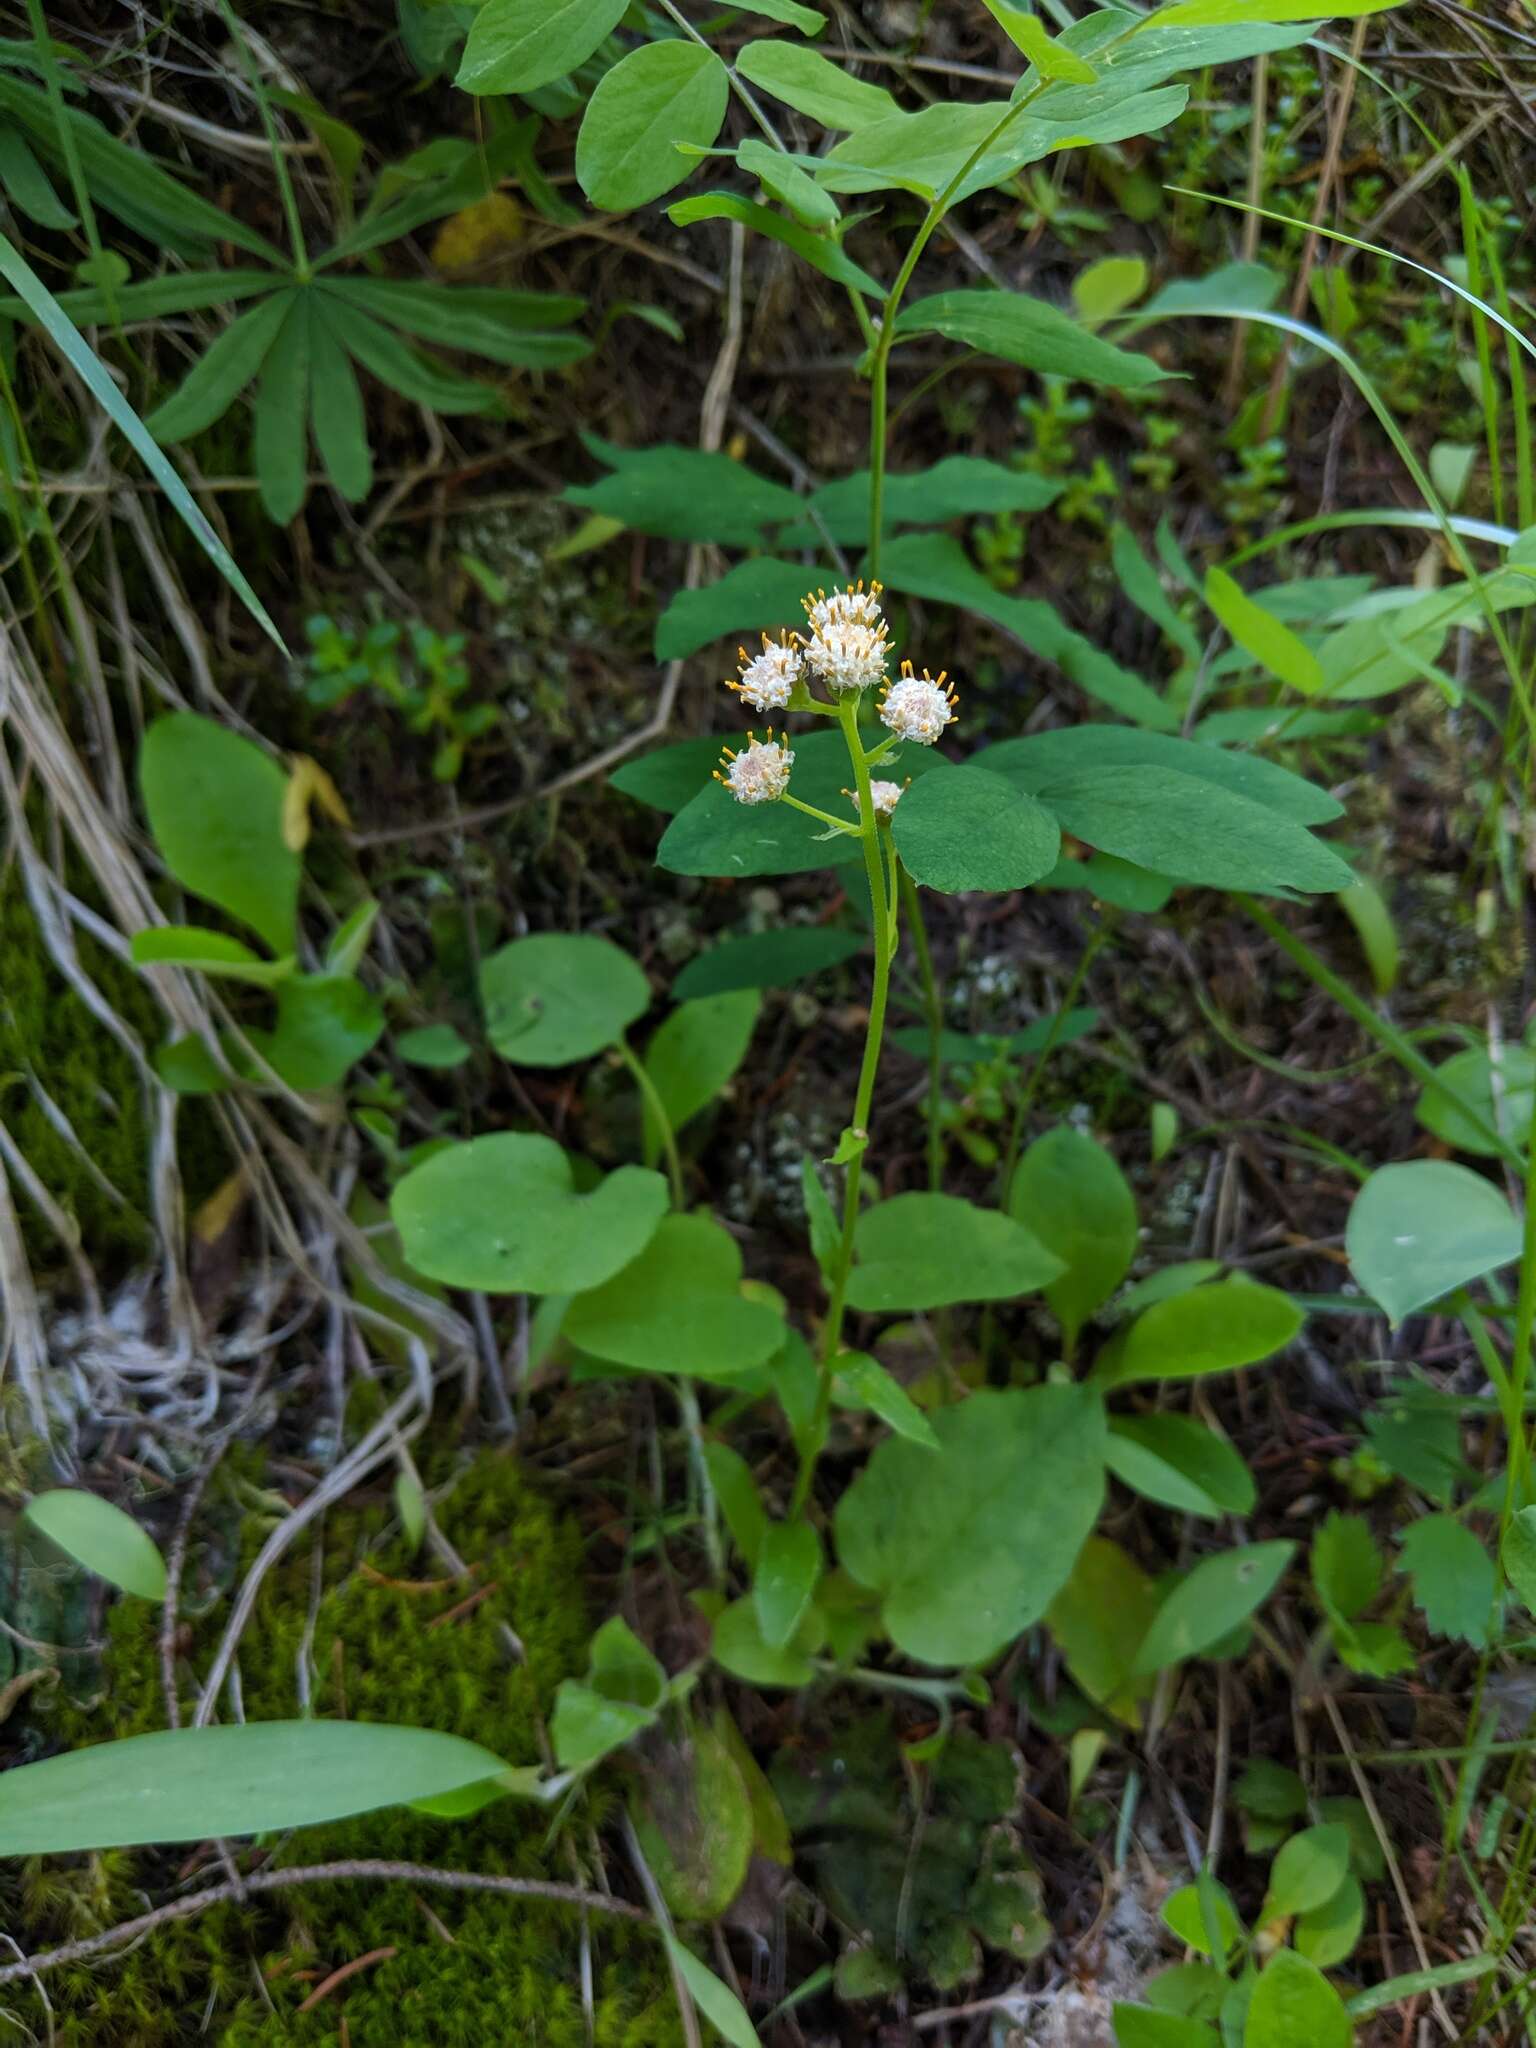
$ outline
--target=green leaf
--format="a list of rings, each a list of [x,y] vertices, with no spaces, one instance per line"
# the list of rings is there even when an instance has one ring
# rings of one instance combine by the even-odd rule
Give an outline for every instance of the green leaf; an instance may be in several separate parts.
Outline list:
[[[715,737],[705,736],[657,748],[623,763],[609,778],[610,786],[671,816],[688,805],[710,779],[711,770],[718,764],[721,749]]]
[[[139,759],[140,787],[149,824],[164,860],[182,886],[251,926],[277,956],[292,955],[296,946],[300,857],[285,844],[282,822],[288,778],[256,744],[195,712],[178,712],[154,721],[146,733]]]
[[[317,297],[311,311],[311,425],[315,444],[330,480],[345,501],[356,504],[366,497],[372,486],[372,461],[362,396],[352,364],[334,331],[323,301]]]
[[[1350,1840],[1348,1830],[1338,1823],[1309,1827],[1290,1837],[1280,1848],[1271,1867],[1265,1900],[1259,1916],[1261,1926],[1317,1909],[1334,1897],[1349,1873]]]
[[[785,1330],[781,1313],[761,1302],[742,1297],[742,1253],[731,1235],[706,1215],[667,1215],[643,1251],[604,1284],[578,1296],[567,1312],[563,1332],[575,1346],[598,1358],[636,1371],[688,1374],[727,1381],[762,1365],[784,1345]]]
[[[1527,1609],[1536,1615],[1536,1506],[1526,1506],[1513,1516],[1505,1533],[1502,1550],[1502,1563],[1509,1582]]]
[[[1339,894],[1339,905],[1355,928],[1378,996],[1390,996],[1397,983],[1400,961],[1400,949],[1396,925],[1386,898],[1371,879],[1358,875],[1351,886]]]
[[[55,1489],[33,1496],[24,1509],[21,1518],[84,1568],[122,1590],[147,1601],[159,1602],[165,1599],[167,1576],[164,1560],[152,1539],[125,1511],[100,1496],[78,1489]]]
[[[588,443],[612,472],[593,485],[568,487],[563,500],[622,521],[628,528],[665,538],[750,547],[760,539],[765,528],[797,517],[804,503],[792,490],[761,476],[726,455],[664,443],[642,450],[626,450],[598,441]],[[799,590],[791,597],[784,578],[782,604],[760,623],[777,624],[800,617],[800,603],[810,572],[799,570]],[[737,632],[753,622],[738,620]]]
[[[588,1194],[577,1194],[568,1157],[553,1140],[535,1133],[496,1133],[442,1148],[406,1175],[393,1192],[390,1210],[411,1267],[432,1280],[491,1293],[567,1294],[598,1286],[636,1258],[653,1238],[668,1206],[667,1187],[661,1175],[631,1166],[619,1167]]]
[[[301,1092],[322,1092],[338,1086],[354,1064],[376,1045],[384,1030],[384,1011],[378,998],[350,975],[308,975],[290,977],[279,984],[277,1026],[271,1034],[249,1034],[270,1065],[289,1086]]]
[[[1226,1513],[1245,1515],[1251,1512],[1256,1500],[1256,1485],[1243,1459],[1228,1441],[1189,1418],[1168,1413],[1133,1417],[1112,1417],[1106,1457],[1109,1470],[1124,1484],[1161,1505],[1214,1520]]]
[[[670,1960],[682,1978],[690,1995],[704,2016],[731,2048],[761,2048],[760,2040],[746,2012],[733,1992],[669,1931],[664,1936]]]
[[[855,1264],[847,1286],[847,1305],[863,1312],[916,1311],[966,1302],[1012,1299],[1037,1290],[1063,1273],[1061,1261],[1012,1218],[952,1196],[913,1192],[877,1204],[862,1214],[855,1233]]]
[[[1111,1154],[1085,1133],[1065,1124],[1032,1144],[1017,1167],[1008,1198],[1009,1213],[1032,1230],[1041,1243],[1064,1263],[1065,1272],[1045,1288],[1046,1298],[1062,1326],[1068,1354],[1075,1348],[1083,1323],[1112,1295],[1129,1270],[1139,1237],[1134,1195]]]
[[[1325,1518],[1313,1538],[1310,1561],[1311,1576],[1319,1598],[1330,1617],[1345,1622],[1355,1619],[1377,1599],[1383,1585],[1385,1564],[1365,1517],[1334,1511]]]
[[[1066,487],[1064,481],[1006,467],[981,457],[949,456],[924,471],[888,473],[883,489],[883,514],[886,528],[908,525],[930,526],[962,517],[1043,510],[1055,502]],[[871,479],[868,470],[859,470],[818,488],[806,501],[806,517],[779,534],[779,546],[821,547],[823,527],[839,544],[866,546],[870,535]]]
[[[877,299],[884,297],[882,284],[849,258],[837,243],[755,201],[730,192],[714,191],[675,202],[668,210],[668,216],[678,227],[721,218],[740,222],[755,232],[781,243],[814,268],[834,281]]]
[[[593,54],[618,25],[626,10],[627,0],[489,0],[474,14],[454,84],[472,94],[529,93],[569,74]]]
[[[289,652],[278,630],[246,578],[192,496],[180,474],[165,458],[149,429],[123,397],[114,380],[19,252],[0,234],[0,274],[18,294],[96,401],[133,447],[174,510],[246,609],[285,656]]]
[[[1420,1160],[1386,1166],[1371,1174],[1355,1198],[1347,1222],[1345,1245],[1350,1267],[1357,1282],[1397,1325],[1408,1315],[1520,1257],[1521,1227],[1502,1192],[1485,1177],[1452,1162]]]
[[[839,1557],[852,1578],[882,1595],[884,1623],[897,1647],[920,1663],[961,1666],[989,1658],[1042,1615],[1068,1576],[1097,1517],[1103,1490],[1104,1417],[1101,1405],[1081,1387],[1043,1386],[978,1393],[933,1417],[938,1450],[892,1438],[881,1443],[838,1504],[835,1520]],[[1048,1487],[1031,1477],[1049,1472]]]
[[[1298,1773],[1270,1758],[1259,1756],[1248,1759],[1234,1794],[1236,1802],[1246,1814],[1275,1823],[1301,1818],[1307,1813],[1309,1803],[1305,1784]]]
[[[1442,1513],[1425,1516],[1401,1534],[1399,1566],[1412,1577],[1415,1599],[1432,1630],[1482,1647],[1487,1644],[1497,1596],[1497,1577],[1492,1559],[1480,1538],[1451,1514]]]
[[[153,926],[133,935],[129,954],[136,967],[169,964],[219,977],[265,987],[276,985],[294,972],[293,956],[276,961],[265,960],[242,942],[214,930],[188,926]]]
[[[974,611],[1002,626],[1030,652],[1056,664],[1081,689],[1122,716],[1142,724],[1177,731],[1180,716],[1142,678],[1125,669],[1085,637],[1069,627],[1052,605],[1040,599],[1011,597],[1000,592],[969,560],[959,542],[949,535],[906,534],[888,543],[881,554],[882,579],[893,590]],[[971,765],[991,767],[991,762],[978,755]]]
[[[886,1422],[898,1436],[931,1449],[937,1449],[939,1441],[930,1422],[903,1387],[876,1359],[862,1352],[841,1351],[833,1362],[833,1401],[841,1407],[867,1410]]]
[[[729,1604],[712,1623],[711,1656],[725,1671],[749,1684],[762,1687],[795,1689],[809,1684],[816,1674],[806,1644],[809,1639],[813,1648],[819,1646],[820,1630],[815,1609],[807,1618],[796,1644],[777,1650],[763,1642],[754,1599],[749,1596]]]
[[[498,408],[497,393],[486,384],[449,372],[410,346],[348,299],[333,293],[326,306],[330,328],[353,358],[380,381],[410,402],[446,415],[488,413]]]
[[[1111,2013],[1117,2048],[1218,2048],[1218,2037],[1213,2028],[1201,2020],[1152,2008],[1116,2002]]]
[[[1436,1081],[1421,1093],[1416,1111],[1419,1122],[1455,1149],[1486,1157],[1499,1157],[1498,1133],[1523,1147],[1536,1107],[1536,1052],[1518,1042],[1492,1047],[1476,1046],[1455,1054],[1435,1069]]]
[[[1076,1683],[1089,1699],[1132,1724],[1137,1718],[1136,1694],[1147,1689],[1132,1684],[1131,1668],[1135,1653],[1160,1603],[1155,1582],[1118,1543],[1094,1534],[1085,1542],[1069,1579],[1050,1605],[1046,1620]]]
[[[753,1593],[762,1640],[772,1649],[781,1650],[789,1646],[805,1617],[824,1569],[821,1542],[809,1521],[770,1523],[763,1534],[754,1568]]]
[[[1083,769],[1050,782],[1038,793],[1064,830],[1096,847],[1187,884],[1227,889],[1331,891],[1349,887],[1355,876],[1346,862],[1303,828],[1246,797],[1180,770],[1108,766]]]
[[[1132,1669],[1138,1673],[1153,1673],[1207,1650],[1237,1629],[1268,1597],[1280,1581],[1295,1552],[1296,1544],[1280,1540],[1243,1546],[1206,1559],[1189,1571],[1167,1596],[1139,1649]]]
[[[1113,565],[1122,588],[1131,601],[1171,639],[1188,662],[1199,664],[1201,657],[1201,641],[1188,621],[1179,614],[1165,592],[1157,570],[1141,549],[1129,528],[1118,521],[1112,529],[1111,546]]]
[[[215,424],[260,370],[298,297],[296,289],[276,290],[261,303],[243,313],[222,330],[197,361],[174,393],[149,415],[144,425],[159,443],[168,444],[185,440]]]
[[[167,1730],[95,1745],[8,1770],[0,1778],[0,1838],[11,1856],[47,1855],[283,1831],[445,1795],[501,1776],[508,1767],[490,1751],[448,1733],[386,1724],[308,1719]]]
[[[788,156],[754,137],[748,137],[737,146],[737,160],[743,170],[752,176],[809,228],[835,228],[840,220],[840,211],[834,199]]]
[[[898,315],[898,337],[935,333],[979,351],[1045,374],[1059,375],[1118,390],[1137,390],[1164,379],[1170,374],[1150,357],[1124,351],[1093,334],[1079,322],[1049,302],[1018,293],[978,289],[954,291],[918,300]]]
[[[1318,658],[1288,626],[1248,595],[1224,570],[1213,568],[1207,572],[1204,592],[1207,604],[1234,641],[1277,679],[1310,697],[1324,689],[1325,677]]]
[[[1043,80],[1092,84],[1099,75],[1093,67],[1053,38],[1036,16],[1003,0],[985,0],[986,6],[1010,39],[1036,69]]]
[[[806,36],[813,37],[822,33],[826,26],[826,18],[812,8],[799,4],[799,0],[735,0],[741,10],[798,28]]]
[[[1304,1313],[1289,1295],[1236,1274],[1225,1281],[1188,1290],[1145,1309],[1131,1325],[1101,1378],[1103,1385],[1119,1386],[1142,1380],[1175,1380],[1235,1369],[1268,1358],[1288,1345],[1303,1327]]]
[[[567,323],[583,312],[586,302],[578,296],[503,288],[439,284],[417,279],[384,279],[349,275],[321,279],[315,302],[344,324],[357,309],[418,338],[515,367],[541,368],[557,366],[580,359],[591,351],[586,337],[566,331]]]
[[[711,1104],[737,1072],[748,1052],[761,1007],[758,993],[748,988],[682,1002],[655,1032],[646,1050],[644,1067],[659,1095],[674,1133]],[[645,1164],[653,1166],[662,1149],[662,1135],[648,1100],[643,1103]]]
[[[1163,1904],[1160,1918],[1184,1945],[1206,1956],[1214,1956],[1213,1935],[1222,1948],[1221,1961],[1225,1961],[1244,1941],[1244,1929],[1230,1896],[1223,1886],[1211,1879],[1205,1885],[1189,1884],[1174,1891]]]
[[[489,1040],[500,1056],[517,1066],[562,1067],[587,1058],[613,1045],[650,1004],[650,987],[642,970],[628,954],[597,935],[553,933],[515,940],[493,953],[481,966],[480,986]]]
[[[255,399],[253,457],[263,507],[274,522],[286,526],[301,510],[307,492],[311,333],[310,293],[295,293],[287,315],[265,359]]]
[[[738,74],[824,127],[838,132],[855,129],[898,112],[896,100],[884,88],[855,79],[820,54],[782,38],[748,42],[738,53],[735,68]]]
[[[1010,781],[974,767],[959,767],[917,783],[903,798],[892,819],[893,837],[903,864],[916,881],[945,893],[1012,890],[1028,887],[1054,868],[1060,849],[1060,833],[1050,812]]]
[[[690,962],[674,983],[673,996],[685,1002],[732,991],[787,987],[837,966],[860,953],[865,942],[859,934],[831,928],[807,926],[785,926],[719,943]]]
[[[698,43],[678,39],[645,44],[633,51],[604,75],[588,103],[577,141],[576,168],[579,183],[593,205],[609,212],[626,212],[649,203],[680,182],[693,170],[692,160],[676,146],[680,143],[706,148],[713,144],[724,120],[729,97],[729,74],[718,56]]]
[[[38,226],[56,231],[68,232],[77,225],[76,218],[63,204],[21,134],[9,124],[0,124],[0,187],[11,205]]]
[[[1142,27],[1183,28],[1257,23],[1263,24],[1318,21],[1319,0],[1178,0],[1145,18]],[[1400,0],[1327,0],[1326,18],[1356,18],[1377,13],[1398,4]]]
[[[1036,794],[1055,782],[1090,768],[1170,769],[1245,798],[1300,826],[1328,823],[1344,814],[1342,807],[1327,791],[1261,757],[1132,727],[1095,723],[1067,727],[1008,741],[983,749],[976,757],[977,764],[1015,779]]]
[[[1319,1970],[1297,1952],[1281,1949],[1270,1959],[1254,1987],[1242,2036],[1242,2048],[1296,2048],[1303,2042],[1310,2048],[1349,2048],[1354,2031],[1342,2000]],[[1236,5],[1240,0],[1188,0],[1188,5]]]
[[[426,1500],[421,1487],[407,1472],[401,1471],[396,1477],[392,1491],[396,1511],[407,1546],[412,1553],[418,1551],[425,1537],[427,1524]]]
[[[1149,276],[1149,266],[1141,257],[1109,256],[1096,261],[1073,280],[1072,297],[1080,318],[1089,325],[1096,326],[1126,311],[1145,291]],[[1119,526],[1117,532],[1126,533],[1127,529]]]
[[[1365,1915],[1365,1896],[1358,1878],[1346,1874],[1335,1893],[1324,1903],[1299,1915],[1293,1930],[1293,1942],[1298,1953],[1320,1970],[1332,1969],[1345,1962],[1353,1952],[1363,1931]]]
[[[684,1922],[710,1921],[725,1913],[743,1886],[753,1851],[754,1820],[747,1784],[733,1752],[714,1727],[695,1725],[682,1742],[662,1746],[647,1760],[650,1767],[632,1777],[628,1805],[641,1849],[670,1912]]]
[[[580,1681],[566,1679],[558,1686],[549,1730],[557,1761],[564,1770],[587,1770],[652,1726],[656,1717],[653,1709],[618,1699],[610,1699]]]
[[[405,1063],[431,1070],[451,1070],[464,1064],[472,1055],[472,1048],[452,1024],[438,1023],[414,1028],[400,1034],[394,1041],[395,1053]]]
[[[1500,1961],[1496,1955],[1484,1954],[1424,1970],[1406,1973],[1357,1993],[1345,2008],[1351,2017],[1360,2018],[1401,2003],[1407,2003],[1433,1991],[1452,1988],[1478,1980],[1499,1971]]]
[[[750,1468],[740,1454],[723,1443],[708,1440],[702,1450],[710,1485],[739,1554],[749,1568],[755,1567],[768,1526],[767,1517],[757,1485]]]
[[[721,579],[700,589],[679,591],[658,618],[653,649],[658,662],[684,659],[727,635],[734,642],[760,628],[779,629],[801,617],[801,604],[811,573],[799,564],[761,556],[736,565]],[[696,516],[696,506],[683,512],[689,520]]]

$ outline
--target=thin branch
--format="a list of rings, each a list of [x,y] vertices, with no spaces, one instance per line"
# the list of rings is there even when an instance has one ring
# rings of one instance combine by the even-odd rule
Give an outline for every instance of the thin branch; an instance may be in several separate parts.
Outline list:
[[[395,1881],[459,1892],[483,1892],[576,1906],[650,1926],[651,1915],[630,1903],[571,1884],[439,1868],[431,1865],[371,1859],[353,1859],[258,1873],[225,1882],[154,1909],[103,1932],[0,1967],[0,1986],[38,1977],[44,1972],[104,1955],[161,1927],[191,1918],[215,1906],[313,1883],[359,1880]]]

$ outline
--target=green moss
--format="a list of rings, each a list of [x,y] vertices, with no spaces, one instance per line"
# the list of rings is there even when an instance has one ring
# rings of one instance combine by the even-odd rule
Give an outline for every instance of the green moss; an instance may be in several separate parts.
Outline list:
[[[102,1026],[56,968],[39,933],[16,864],[0,863],[0,1115],[17,1144],[53,1197],[78,1224],[85,1253],[100,1266],[141,1256],[150,1244],[149,1203],[150,1135],[138,1071],[125,1048]],[[141,979],[100,948],[82,941],[82,963],[111,1005],[148,1047],[164,1036],[164,1021]],[[182,1112],[183,1172],[193,1201],[210,1192],[228,1168],[221,1140],[204,1105],[187,1104]],[[42,1269],[58,1262],[61,1247],[19,1190],[16,1202],[29,1252]],[[31,1073],[79,1139],[78,1148],[52,1121],[27,1080]]]
[[[47,1979],[58,2048],[158,2048],[207,2040],[229,2048],[336,2042],[342,2013],[353,2046],[529,2044],[529,2048],[585,2048],[578,1916],[572,1908],[355,1881],[302,1888],[163,1930],[121,1962],[61,1972]],[[313,1712],[427,1725],[479,1741],[516,1763],[539,1758],[538,1725],[559,1679],[583,1665],[586,1640],[579,1533],[525,1485],[512,1458],[485,1454],[463,1471],[437,1515],[487,1596],[457,1619],[447,1618],[467,1597],[461,1581],[420,1588],[434,1568],[381,1537],[389,1515],[384,1503],[329,1518],[319,1558],[304,1548],[270,1577],[239,1651],[241,1692],[247,1719],[293,1716],[316,1570],[323,1586],[307,1647]],[[441,1822],[400,1810],[302,1833],[277,1852],[285,1864],[378,1856],[515,1876],[592,1879],[550,1835],[549,1811],[507,1799],[465,1822]],[[162,1857],[115,1855],[81,1867],[33,1866],[4,1919],[34,1946],[107,1926],[139,1909],[141,1891],[167,1896],[185,1851]],[[594,1916],[590,1925],[597,2048],[674,2048],[680,2037],[662,1954],[650,1930]],[[154,1616],[126,1601],[113,1610],[102,1697],[54,1716],[49,1734],[72,1744],[164,1726]],[[297,2008],[339,1966],[380,1949],[393,1949],[306,2015]],[[222,1599],[197,1625],[182,1679],[205,1668],[228,1607]],[[11,2000],[39,2039],[49,2033],[41,2004]],[[501,1624],[513,1629],[525,1654],[512,1657]],[[242,1547],[249,1556],[262,1531],[248,1528]],[[588,1831],[577,1826],[567,1838],[583,1847]]]

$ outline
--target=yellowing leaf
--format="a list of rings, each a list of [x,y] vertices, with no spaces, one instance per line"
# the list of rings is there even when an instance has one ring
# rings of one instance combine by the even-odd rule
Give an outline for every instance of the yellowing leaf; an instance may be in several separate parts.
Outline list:
[[[431,261],[438,270],[451,273],[475,268],[519,242],[523,233],[522,211],[509,194],[494,192],[448,218],[438,230],[431,247]]]
[[[284,796],[282,828],[284,844],[292,852],[302,852],[308,842],[311,828],[310,807],[316,805],[335,822],[345,828],[350,828],[351,820],[345,804],[330,775],[308,756],[293,756],[290,776]]]

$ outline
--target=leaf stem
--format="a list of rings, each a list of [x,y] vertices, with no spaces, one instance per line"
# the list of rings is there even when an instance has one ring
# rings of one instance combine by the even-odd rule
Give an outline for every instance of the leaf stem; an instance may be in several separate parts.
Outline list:
[[[673,1207],[681,1212],[685,1205],[685,1193],[681,1161],[671,1120],[654,1082],[628,1043],[621,1037],[615,1041],[615,1049],[635,1080],[640,1093],[655,1122],[662,1150],[666,1161]]]
[[[862,837],[860,827],[809,804],[786,792],[779,800],[839,832]]]
[[[883,1037],[895,938],[894,908],[888,894],[878,820],[873,807],[870,775],[858,729],[858,699],[850,695],[839,703],[839,714],[860,800],[860,833],[871,900],[874,947],[874,972],[865,1043],[851,1120],[854,1130],[867,1133]],[[823,1328],[817,1405],[807,1434],[791,1509],[792,1516],[803,1513],[814,1478],[816,1464],[826,1432],[832,1399],[833,1363],[841,1348],[847,1288],[853,1260],[854,1238],[859,1218],[862,1162],[859,1157],[846,1168],[842,1229],[833,1267],[828,1314]]]

